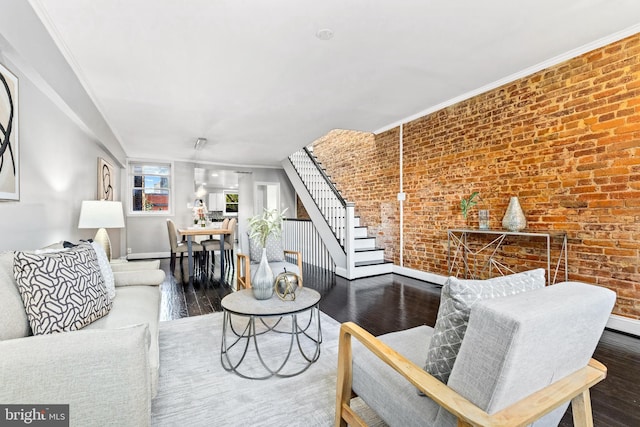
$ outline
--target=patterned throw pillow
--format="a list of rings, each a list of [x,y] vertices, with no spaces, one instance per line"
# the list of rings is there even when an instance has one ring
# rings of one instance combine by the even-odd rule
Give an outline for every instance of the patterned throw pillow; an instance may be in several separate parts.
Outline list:
[[[77,330],[102,317],[108,313],[112,305],[102,278],[95,251],[89,243],[82,243],[77,247],[56,253],[37,254],[26,252],[14,252],[14,274],[31,328],[34,335]]]
[[[97,259],[104,282],[106,288],[110,299],[114,299],[116,295],[115,284],[115,280],[110,263],[107,256],[105,251],[101,244],[95,242],[91,242],[91,245],[96,253]]]
[[[284,255],[284,251],[281,237],[277,237],[271,234],[267,237],[266,246],[266,253],[268,262],[281,262],[285,261]],[[259,263],[262,256],[262,246],[258,239],[253,239],[249,238],[250,256],[251,263]]]
[[[467,328],[470,312],[474,304],[480,300],[512,295],[531,290],[543,288],[546,282],[544,268],[485,280],[462,280],[451,276],[442,289],[441,300],[433,335],[429,345],[425,367],[426,371],[446,384],[451,373]]]

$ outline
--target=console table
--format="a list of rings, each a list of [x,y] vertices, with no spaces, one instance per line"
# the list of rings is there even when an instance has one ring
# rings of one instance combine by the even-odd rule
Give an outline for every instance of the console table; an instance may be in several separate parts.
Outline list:
[[[568,281],[568,257],[567,236],[565,232],[552,231],[548,232],[541,231],[529,232],[515,232],[499,230],[459,229],[451,229],[447,230],[448,237],[447,252],[448,274],[456,276],[463,270],[465,278],[477,279],[480,273],[488,273],[489,277],[493,277],[494,270],[502,275],[515,272],[495,259],[495,255],[506,240],[513,240],[521,237],[545,239],[546,243],[547,279],[548,286],[555,283],[561,266],[561,261],[564,260],[564,281]],[[480,235],[491,236],[491,240],[476,250],[469,247],[468,240],[472,235]],[[552,240],[561,240],[560,252],[552,274],[552,265],[551,248]],[[479,268],[476,261],[480,255],[488,258]],[[469,264],[472,257],[473,264]]]

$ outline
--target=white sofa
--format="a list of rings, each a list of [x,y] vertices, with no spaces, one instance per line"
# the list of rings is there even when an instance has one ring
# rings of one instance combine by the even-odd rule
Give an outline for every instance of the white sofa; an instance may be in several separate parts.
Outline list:
[[[70,425],[95,426],[102,425],[139,426],[150,425],[151,401],[156,391],[159,365],[158,344],[158,331],[160,298],[159,285],[164,279],[164,272],[159,269],[159,262],[135,262],[113,265],[116,293],[111,309],[107,315],[76,331],[33,336],[13,272],[14,252],[5,252],[0,254],[0,399],[3,404],[70,404]]]

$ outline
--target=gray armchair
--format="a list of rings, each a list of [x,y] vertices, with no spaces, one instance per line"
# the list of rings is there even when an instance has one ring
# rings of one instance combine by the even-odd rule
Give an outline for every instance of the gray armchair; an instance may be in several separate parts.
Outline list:
[[[593,426],[589,389],[606,377],[606,367],[591,358],[615,302],[615,293],[605,288],[572,282],[568,282],[514,295],[480,301],[472,307],[466,332],[448,382],[444,384],[422,369],[433,330],[426,326],[389,334],[376,338],[353,323],[342,324],[340,335],[336,412],[336,426],[366,425],[350,405],[351,398],[357,395],[390,426],[523,426],[531,424],[548,426],[557,425],[571,401],[575,426]]]
[[[297,274],[300,278],[298,286],[302,286],[303,269],[302,266],[302,255],[299,251],[284,250],[281,238],[272,235],[268,237],[266,245],[267,249],[267,254],[270,268],[275,276],[285,271]],[[251,277],[253,273],[258,267],[262,252],[262,246],[256,240],[248,239],[249,254],[237,253],[237,271],[236,284],[237,290],[244,288],[251,288]],[[293,259],[295,263],[288,261]]]

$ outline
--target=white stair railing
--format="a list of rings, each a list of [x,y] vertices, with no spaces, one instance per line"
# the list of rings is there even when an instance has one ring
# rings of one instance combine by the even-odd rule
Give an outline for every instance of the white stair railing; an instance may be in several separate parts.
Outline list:
[[[325,245],[318,231],[314,226],[311,220],[285,218],[282,233],[284,248],[303,253],[303,261],[305,264],[312,265],[331,272],[335,272],[335,263],[329,251]]]
[[[311,219],[332,259],[335,264],[335,271],[337,275],[350,279],[355,278],[355,247],[353,233],[355,221],[354,212],[354,204],[345,201],[308,149],[305,148],[291,155],[288,160],[283,161],[283,167],[300,198],[303,202]]]
[[[347,204],[324,171],[319,165],[307,148],[305,148],[295,153],[290,156],[290,160],[296,171],[305,185],[309,193],[341,246],[345,248],[346,232],[346,210]]]

